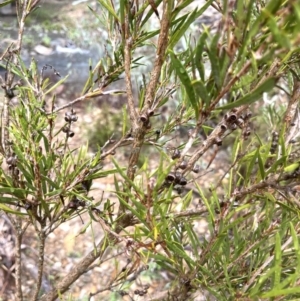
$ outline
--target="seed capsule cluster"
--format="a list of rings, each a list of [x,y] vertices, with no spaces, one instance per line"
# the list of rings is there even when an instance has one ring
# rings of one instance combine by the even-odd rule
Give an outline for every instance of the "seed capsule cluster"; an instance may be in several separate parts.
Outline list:
[[[67,123],[62,130],[65,134],[66,132],[67,137],[71,138],[74,137],[75,133],[71,130],[71,124],[77,121],[78,120],[78,116],[76,114],[75,110],[71,109],[71,111],[65,113],[65,118],[64,118]]]
[[[187,185],[188,181],[187,180],[179,170],[184,170],[188,167],[188,163],[183,157],[183,160],[179,162],[174,172],[171,172],[166,176],[164,184],[165,187],[169,187],[173,184],[174,188],[179,194],[183,191],[183,187]],[[173,151],[171,156],[172,160],[180,159],[181,157],[181,152],[177,148]],[[199,173],[200,169],[199,165],[197,164],[196,163],[192,170],[195,173]]]
[[[274,131],[272,133],[272,138],[270,150],[270,154],[274,155],[276,152],[278,148],[279,135],[278,132]],[[266,160],[265,167],[268,168],[274,163],[275,159],[274,157],[270,157]]]
[[[177,184],[183,186],[185,186],[187,183],[187,181],[185,177],[183,177],[181,173],[177,172],[171,172],[167,175],[166,179],[167,183],[172,184],[172,183]]]
[[[18,159],[16,154],[14,153],[12,153],[6,160],[7,165],[8,163],[8,168],[15,177],[18,177],[19,173],[19,169],[17,167],[17,163]]]
[[[180,172],[176,171],[177,172],[171,172],[166,176],[165,185],[165,186],[169,187],[172,183],[174,185],[174,189],[180,194],[182,191],[183,186],[187,185],[187,180]],[[180,150],[176,149],[175,149],[172,155],[172,158],[173,160],[178,159],[181,157],[181,154]],[[188,164],[186,164],[188,163],[184,160],[180,162],[180,163],[177,167],[177,169],[181,169],[182,170],[186,169]]]
[[[16,167],[17,163],[17,157],[15,153],[11,153],[13,154],[6,159],[6,163],[8,164],[10,170],[11,169],[13,168]]]
[[[222,140],[224,133],[228,130],[233,131],[239,128],[243,130],[243,136],[246,141],[252,132],[248,126],[249,120],[252,116],[252,114],[250,111],[245,114],[243,114],[239,116],[236,114],[238,110],[233,109],[232,111],[224,116],[224,122],[220,125],[220,129],[219,136],[215,138],[215,143],[219,146],[223,145],[222,144]]]
[[[151,117],[154,115],[154,111],[150,109],[147,112],[140,115],[140,120],[146,128],[147,129],[151,129],[151,125],[150,118]]]
[[[142,289],[136,289],[134,292],[135,295],[143,296],[147,294],[149,287],[149,285],[145,285]]]
[[[81,200],[76,197],[74,197],[70,202],[68,205],[69,210],[70,209],[74,209],[76,210],[80,207],[85,207],[85,201]]]

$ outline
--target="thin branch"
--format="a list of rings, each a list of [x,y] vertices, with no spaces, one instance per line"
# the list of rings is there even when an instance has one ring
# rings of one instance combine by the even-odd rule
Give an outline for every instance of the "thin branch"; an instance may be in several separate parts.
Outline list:
[[[95,260],[103,255],[105,251],[109,244],[107,237],[104,237],[101,241],[96,248],[89,252],[80,262],[75,265],[72,269],[64,278],[60,280],[54,288],[49,292],[43,295],[39,300],[42,301],[54,301],[58,297],[58,293],[62,294],[67,291],[72,284],[82,275],[86,272],[88,268]]]
[[[212,102],[210,105],[209,110],[210,111],[212,111],[222,98],[225,94],[229,92],[233,85],[247,72],[251,65],[251,60],[247,61],[243,67],[239,72],[238,74],[233,77],[232,78],[229,82],[221,91],[218,95]]]
[[[175,219],[177,219],[185,217],[193,217],[200,216],[207,213],[208,211],[207,207],[205,206],[203,206],[203,207],[195,209],[185,211],[176,213],[171,213],[165,216],[164,215],[164,219],[170,218]],[[162,218],[161,216],[158,220]]]
[[[294,83],[293,92],[288,104],[285,114],[284,119],[285,126],[283,126],[287,129],[285,143],[287,148],[291,140],[295,138],[299,131],[299,120],[295,123],[296,119],[299,119],[299,116],[297,116],[298,110],[297,111],[300,94],[300,81],[298,81],[295,77],[294,79]],[[295,125],[293,127],[292,125],[294,121]]]
[[[43,272],[44,265],[44,261],[45,253],[44,255],[45,246],[45,242],[46,238],[44,230],[42,229],[39,233],[38,238],[39,236],[39,245],[38,264],[38,274],[37,279],[36,288],[34,292],[32,300],[34,301],[38,300],[38,298],[40,290],[42,284]]]
[[[76,264],[66,276],[58,282],[56,286],[49,292],[43,295],[38,301],[54,301],[58,296],[58,294],[62,294],[67,291],[74,282],[82,275],[87,272],[91,264],[97,259],[102,257],[106,250],[109,246],[113,246],[117,244],[119,240],[119,236],[117,234],[121,232],[125,228],[131,225],[132,219],[132,214],[124,214],[118,221],[113,234],[109,234],[104,237],[97,245],[94,249],[89,252],[80,262]]]
[[[77,103],[82,101],[85,100],[97,97],[104,95],[117,94],[122,94],[127,92],[123,90],[114,90],[102,91],[101,89],[97,89],[95,90],[75,99],[75,100],[72,101],[62,106],[57,108],[50,112],[47,112],[46,115],[51,115],[71,106],[72,106]]]
[[[130,119],[133,130],[135,130],[139,127],[137,113],[135,107],[133,92],[131,80],[131,53],[133,40],[131,36],[130,36],[128,12],[126,13],[125,22],[125,38],[124,57],[125,77],[127,96],[127,101]]]
[[[162,17],[160,33],[158,38],[156,56],[154,67],[151,73],[150,81],[148,87],[146,91],[145,100],[145,106],[142,112],[147,112],[148,109],[151,108],[155,99],[155,95],[157,87],[158,82],[160,77],[162,66],[165,60],[168,43],[169,30],[170,26],[170,19],[171,9],[169,1],[164,0],[163,5],[163,13]]]
[[[19,233],[18,232],[16,228],[16,241],[15,260],[15,274],[16,292],[16,296],[18,301],[22,301],[23,300],[22,287],[22,275],[21,256],[22,251],[21,248],[22,240],[23,236]]]
[[[157,44],[156,58],[154,63],[154,67],[151,73],[150,81],[148,87],[146,91],[145,100],[145,104],[141,114],[144,114],[149,117],[148,115],[148,111],[152,106],[155,100],[155,95],[160,76],[162,66],[164,62],[166,56],[166,52],[167,48],[170,24],[171,6],[169,1],[165,0],[163,2],[163,13],[160,31]],[[138,127],[134,129],[133,134],[134,140],[131,153],[129,159],[127,175],[131,180],[134,178],[136,167],[147,130],[146,125],[140,122]]]

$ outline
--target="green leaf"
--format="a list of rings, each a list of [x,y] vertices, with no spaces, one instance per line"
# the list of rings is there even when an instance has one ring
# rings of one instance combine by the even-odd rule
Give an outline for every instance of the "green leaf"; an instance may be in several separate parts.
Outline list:
[[[272,173],[278,169],[280,165],[282,165],[286,162],[287,156],[283,156],[285,157],[282,157],[275,161],[273,165],[268,169],[266,175],[267,173],[267,175]]]
[[[97,1],[109,12],[110,16],[111,15],[118,21],[120,21],[118,16],[115,11],[110,1],[100,0]]]
[[[6,187],[0,187],[0,195],[3,194],[7,194],[12,195],[18,198],[19,199],[26,199],[26,195],[30,192],[20,188]]]
[[[195,182],[197,189],[201,197],[201,199],[205,204],[206,208],[207,208],[212,221],[213,223],[215,220],[215,215],[213,206],[211,206],[210,202],[208,200],[205,196],[201,188],[200,187],[197,182]]]
[[[217,33],[213,38],[213,39],[209,48],[208,53],[209,58],[211,66],[211,74],[213,77],[214,82],[218,90],[220,90],[221,86],[220,68],[220,64],[218,54],[218,46],[219,36]]]
[[[195,264],[195,263],[190,256],[189,257],[183,249],[182,250],[182,245],[177,243],[174,241],[169,241],[167,240],[165,241],[167,245],[169,250],[173,251],[175,254],[183,258],[187,263],[188,264],[194,266]]]
[[[148,225],[145,222],[144,212],[139,210],[137,210],[132,206],[128,204],[129,203],[125,201],[127,200],[124,200],[119,194],[118,198],[121,204],[130,211],[131,211],[136,218],[138,218],[138,219],[142,224],[143,222],[146,227]]]
[[[252,154],[250,162],[247,167],[247,171],[246,173],[245,180],[246,184],[250,178],[252,172],[254,168],[258,154],[259,150],[259,148],[253,153]]]
[[[153,9],[150,8],[146,16],[142,21],[140,25],[141,29],[144,26],[149,19],[154,13]],[[141,9],[138,9],[140,10],[136,13],[136,17],[137,16],[141,14],[145,11],[145,9],[149,8],[150,6],[148,1],[145,1],[144,4]],[[158,7],[162,1],[163,0],[156,0],[158,1],[154,1],[155,7]]]
[[[171,60],[177,75],[184,86],[187,94],[192,106],[194,109],[196,117],[196,119],[198,119],[199,113],[199,104],[197,100],[196,99],[194,90],[189,76],[185,68],[181,63],[179,59],[177,58],[173,52],[169,51],[170,53]]]
[[[9,213],[21,216],[27,215],[28,214],[18,211],[14,210],[7,206],[1,203],[0,204],[0,209],[7,213]]]
[[[177,44],[180,39],[186,32],[190,26],[195,20],[197,15],[197,8],[190,14],[189,14],[188,18],[183,20],[184,22],[186,19],[186,22],[179,25],[175,32],[172,35],[168,46],[169,48],[169,49],[173,50],[174,46]]]
[[[299,294],[300,292],[300,287],[298,286],[296,287],[289,288],[283,289],[275,289],[269,292],[261,294],[260,297],[263,298],[279,297],[286,296],[294,294]],[[295,300],[299,300],[297,299],[292,299]],[[291,298],[290,300],[292,300]]]
[[[206,38],[207,40],[208,34],[205,30],[198,41],[195,51],[195,63],[199,73],[200,77],[203,82],[205,81],[205,68],[204,66],[202,56],[205,43]]]
[[[119,174],[120,175],[133,187],[134,187],[135,190],[140,193],[141,196],[143,194],[141,190],[133,181],[128,178],[128,177],[124,172],[124,168],[122,168],[118,165],[117,161],[113,158],[112,159],[113,163],[115,166]]]
[[[299,168],[299,162],[291,164],[284,168],[285,173],[286,172],[290,172],[291,173],[295,171],[295,170]]]
[[[261,156],[259,147],[257,152],[258,164],[261,178],[262,179],[264,180],[265,178],[265,170],[264,163]]]
[[[179,5],[173,10],[172,15],[172,19],[174,19],[179,12],[182,12],[182,8],[183,9],[188,5],[194,1],[188,0],[181,2],[180,5]],[[195,17],[196,17],[195,19],[199,18],[206,10],[211,4],[214,0],[208,0],[198,11]],[[182,17],[184,17],[184,19],[186,19],[186,15]]]
[[[217,108],[217,110],[230,109],[244,105],[249,105],[253,103],[259,99],[264,92],[268,92],[269,91],[274,87],[276,83],[276,79],[274,78],[269,78],[258,87],[251,92],[246,95],[235,102],[231,103],[228,104],[221,107]]]
[[[0,3],[0,8],[5,6],[15,1],[16,0],[8,0],[6,1],[2,2],[4,3]]]
[[[55,84],[48,89],[44,94],[46,95],[48,94],[59,86],[67,79],[69,75],[67,75],[67,76],[63,78]]]
[[[269,20],[268,19],[268,24],[270,29],[273,34],[274,38],[279,45],[284,48],[289,49],[287,50],[291,49],[291,44],[286,34],[279,29],[276,21],[275,18],[266,11],[265,13],[268,14]]]
[[[197,95],[202,99],[205,104],[206,107],[208,107],[210,103],[210,99],[207,91],[205,86],[201,80],[196,80],[198,81],[193,81],[192,84]]]
[[[279,232],[276,233],[275,248],[275,265],[274,276],[274,280],[273,287],[277,287],[279,285],[281,276],[281,263],[282,259],[281,244],[281,240]]]

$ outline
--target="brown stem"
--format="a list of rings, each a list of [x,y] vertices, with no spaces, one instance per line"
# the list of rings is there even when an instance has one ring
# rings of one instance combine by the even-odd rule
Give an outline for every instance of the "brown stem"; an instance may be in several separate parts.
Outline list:
[[[34,292],[32,300],[34,301],[38,300],[38,298],[42,282],[43,274],[44,263],[44,259],[45,253],[44,255],[45,246],[45,242],[46,238],[45,233],[43,229],[41,229],[41,230],[39,233],[39,245],[38,264],[38,275],[37,279],[36,288]]]
[[[154,63],[154,67],[151,73],[150,81],[147,88],[145,98],[145,104],[141,114],[147,114],[149,108],[151,108],[155,100],[155,94],[159,80],[160,75],[162,66],[164,62],[166,56],[166,52],[168,44],[168,39],[170,23],[170,17],[171,7],[169,1],[164,0],[163,5],[163,13],[160,31],[157,44],[156,58]],[[130,179],[133,180],[135,172],[141,149],[144,143],[144,138],[147,132],[146,126],[140,122],[136,128],[135,128],[133,124],[133,132],[134,140],[131,153],[129,158],[129,162],[127,174]]]
[[[22,234],[18,233],[19,232],[16,228],[16,241],[15,260],[15,274],[16,292],[16,296],[18,301],[22,301],[23,300],[22,287],[22,272],[21,261],[21,257],[22,249],[21,251],[22,238]]]
[[[128,14],[126,14],[125,21],[125,37],[124,58],[125,76],[126,88],[127,96],[128,100],[127,101],[130,119],[133,130],[135,130],[139,127],[137,113],[135,109],[135,106],[133,92],[131,80],[131,55],[132,45],[133,41],[131,35],[130,37],[129,23]]]
[[[285,143],[287,148],[292,139],[298,134],[299,128],[299,120],[297,123],[296,121],[299,117],[297,114],[298,104],[300,96],[300,81],[295,78],[294,79],[294,83],[293,92],[287,107],[284,118],[284,127],[287,129]],[[293,127],[292,124],[294,121],[295,125]],[[298,125],[297,127],[296,124]]]
[[[132,214],[125,214],[119,220],[113,233],[107,233],[107,234],[94,249],[89,252],[80,262],[76,264],[68,274],[62,279],[58,283],[51,291],[43,295],[38,301],[55,301],[59,294],[62,294],[67,291],[72,284],[82,275],[88,271],[90,266],[96,259],[101,258],[106,250],[109,246],[113,246],[117,244],[119,240],[116,238],[116,234],[120,233],[123,229],[131,225],[132,221]]]
[[[42,301],[55,301],[59,294],[62,294],[67,291],[72,284],[82,275],[86,272],[88,268],[96,259],[101,257],[104,253],[106,249],[111,243],[107,237],[104,237],[98,245],[97,245],[96,249],[94,249],[82,259],[79,263],[75,265],[69,273],[61,280],[59,282],[51,291],[43,295],[39,300]]]
[[[168,44],[168,39],[170,24],[170,15],[171,7],[169,7],[168,1],[163,1],[163,13],[160,32],[157,45],[156,57],[153,70],[152,70],[149,84],[146,92],[145,99],[145,106],[143,111],[146,113],[148,109],[152,106],[155,99],[155,95],[158,82],[160,77],[161,71],[162,66],[165,60],[166,55],[166,51]]]

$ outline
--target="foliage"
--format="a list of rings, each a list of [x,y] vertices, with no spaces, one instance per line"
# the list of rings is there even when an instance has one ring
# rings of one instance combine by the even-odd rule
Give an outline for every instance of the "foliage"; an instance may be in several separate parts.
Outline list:
[[[49,87],[43,76],[45,65],[40,73],[35,61],[27,68],[20,58],[25,19],[39,2],[22,0],[17,5],[20,27],[18,41],[0,57],[8,75],[1,81],[5,96],[3,107],[1,147],[2,161],[0,184],[0,207],[11,220],[17,236],[16,265],[16,295],[18,300],[22,300],[21,246],[22,238],[29,224],[33,225],[39,240],[38,275],[32,300],[54,300],[65,293],[76,280],[87,271],[96,259],[101,259],[106,249],[120,245],[131,255],[131,262],[125,269],[121,269],[106,289],[123,296],[127,294],[134,295],[130,288],[130,277],[149,264],[155,263],[174,280],[159,300],[193,300],[195,293],[205,293],[212,300],[294,300],[300,298],[299,216],[299,159],[297,138],[300,124],[298,104],[300,85],[298,64],[299,60],[300,4],[296,1],[271,0],[267,1],[207,1],[202,7],[190,8],[191,1],[162,0],[141,2],[97,0],[101,6],[101,14],[90,8],[95,19],[101,19],[107,26],[109,52],[92,69],[80,97],[61,107],[55,109],[50,93],[56,87]],[[55,283],[52,289],[39,298],[44,265],[44,251],[49,233],[84,210],[90,214],[90,223],[100,224],[104,231],[103,239],[64,277]],[[119,140],[103,142],[96,153],[90,157],[85,146],[73,150],[69,143],[78,117],[72,106],[81,101],[95,101],[107,94],[111,95],[126,93],[127,107],[119,112],[122,123]],[[89,192],[93,181],[114,174],[115,200],[90,198]],[[210,6],[222,15],[217,30],[202,26],[196,35],[188,30]],[[227,148],[228,163],[221,176],[206,171],[223,150],[221,144],[229,139],[234,143]],[[154,58],[151,70],[140,75],[138,90],[134,89],[133,70],[139,66],[144,53]],[[141,151],[146,145],[156,157],[155,163],[148,160],[139,166]],[[115,155],[128,143],[131,148],[128,160],[120,162]],[[126,90],[109,90],[109,86],[121,77],[125,78]],[[179,128],[188,128],[189,132],[180,141],[173,139]],[[197,227],[197,221],[205,219],[208,225],[204,235]],[[65,125],[58,127],[58,113],[65,109]],[[108,158],[114,167],[103,167],[103,161]],[[160,116],[165,119],[159,128],[155,122]],[[17,94],[18,104],[13,107],[11,99]],[[147,288],[134,294],[142,296],[147,293]],[[149,28],[151,22],[156,22],[158,28]],[[99,294],[103,291],[90,293],[90,298]],[[272,105],[268,105],[267,98],[271,99]]]

